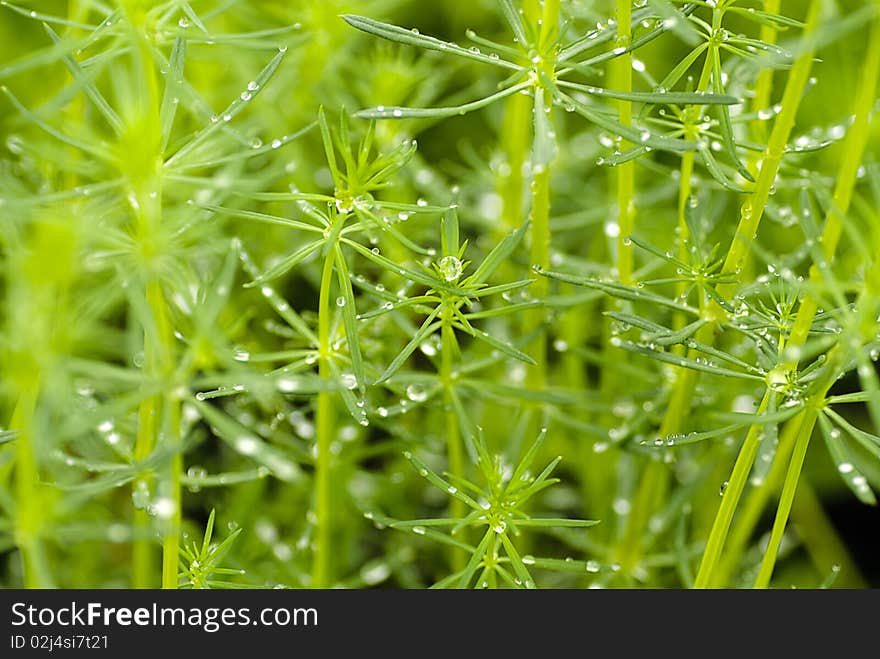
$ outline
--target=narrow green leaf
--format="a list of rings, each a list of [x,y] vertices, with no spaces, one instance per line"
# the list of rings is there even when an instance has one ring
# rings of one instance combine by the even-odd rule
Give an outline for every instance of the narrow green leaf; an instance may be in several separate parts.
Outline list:
[[[500,536],[501,541],[506,553],[509,558],[515,573],[521,582],[523,587],[527,589],[535,589],[536,585],[531,575],[515,547],[513,543],[508,537],[506,533],[502,533]]]
[[[162,149],[164,153],[170,141],[177,110],[180,104],[180,89],[183,78],[186,55],[186,42],[184,38],[176,37],[170,53],[168,74],[165,78],[165,87],[160,112],[160,121],[162,141]]]
[[[475,329],[468,324],[461,326],[461,329],[478,340],[486,343],[492,347],[513,358],[531,365],[536,364],[535,360],[528,355],[518,350],[511,345],[494,337],[487,332]]]
[[[864,475],[856,468],[848,454],[846,449],[840,439],[840,431],[834,427],[825,414],[819,414],[818,419],[823,438],[830,455],[837,468],[838,473],[848,487],[860,501],[869,505],[877,505],[877,500]]]
[[[123,123],[119,116],[103,96],[94,83],[91,76],[85,72],[77,61],[70,53],[61,58],[65,65],[88,98],[117,135],[121,135],[124,129]],[[48,24],[44,23],[44,29],[55,44],[61,43],[61,38]]]
[[[569,283],[599,290],[615,298],[656,305],[694,314],[699,314],[698,310],[684,303],[669,299],[638,287],[629,287],[615,282],[598,280],[594,278],[547,271],[539,271],[541,275]]]
[[[359,390],[362,394],[366,388],[366,376],[360,344],[357,319],[356,304],[352,288],[351,279],[345,257],[338,243],[334,250],[337,278],[344,303],[342,307],[342,313],[352,369],[357,380]]]
[[[523,82],[480,99],[471,102],[456,106],[429,108],[419,108],[392,106],[378,106],[374,108],[361,110],[355,113],[355,117],[370,119],[382,119],[439,118],[459,116],[487,106],[501,99],[505,98],[530,87],[530,82]]]
[[[698,148],[696,143],[656,134],[648,130],[641,130],[624,125],[600,111],[589,106],[559,91],[560,102],[571,107],[585,118],[600,127],[633,143],[649,146],[656,149],[676,153],[681,153]]]
[[[421,34],[415,29],[410,30],[361,16],[346,14],[341,17],[353,27],[378,37],[392,41],[429,50],[455,55],[470,60],[519,71],[521,67],[508,61],[485,54],[477,49],[467,49],[453,43],[440,40],[433,37]]]
[[[469,496],[438,475],[425,463],[408,451],[404,451],[404,455],[413,465],[421,476],[425,478],[436,487],[464,503],[469,507],[475,510],[483,510],[479,504]],[[449,519],[448,522],[455,522],[456,520]]]
[[[781,31],[790,27],[797,28],[804,28],[804,23],[795,19],[779,14],[774,14],[750,7],[746,8],[740,7],[729,7],[726,11],[730,13],[736,14],[762,25]]]
[[[244,285],[246,287],[254,287],[281,276],[319,250],[325,242],[321,238],[303,246],[268,269],[258,277]]]
[[[754,183],[754,178],[739,158],[737,151],[737,147],[733,133],[729,109],[725,107],[721,107],[718,111],[723,142],[727,154],[730,158],[739,174],[748,181]],[[714,48],[712,61],[713,69],[712,84],[716,94],[723,93],[723,88],[720,55],[718,50]]]
[[[523,47],[527,46],[529,43],[520,13],[516,8],[511,0],[498,0],[501,9],[504,17],[513,32],[518,43]]]
[[[184,160],[195,151],[208,138],[227,124],[247,107],[249,102],[262,92],[274,75],[285,56],[286,48],[278,52],[253,80],[253,89],[238,97],[220,113],[214,116],[208,124],[196,133],[172,156],[166,161],[165,166],[170,168]]]
[[[393,376],[402,366],[409,357],[428,337],[439,329],[440,323],[434,321],[442,309],[439,305],[433,311],[426,319],[418,330],[400,353],[398,353],[386,369],[375,382],[377,384],[384,382]]]
[[[556,83],[561,87],[578,90],[593,96],[601,97],[660,105],[733,105],[742,102],[736,97],[728,94],[718,93],[686,92],[674,91],[634,92],[625,92],[564,81]]]
[[[279,449],[267,443],[256,435],[252,431],[230,417],[213,405],[194,399],[193,403],[207,422],[216,429],[218,435],[234,450],[241,455],[267,467],[279,479],[289,482],[297,482],[303,477],[298,465],[292,461]]]
[[[483,561],[491,539],[494,534],[494,530],[490,529],[486,532],[483,538],[474,550],[468,562],[462,571],[457,584],[457,588],[467,588]]]
[[[517,519],[516,524],[522,527],[545,528],[588,528],[594,526],[600,522],[597,520],[588,520],[564,518],[527,518],[525,519]]]
[[[623,349],[666,363],[672,364],[677,366],[720,376],[739,378],[764,382],[764,377],[751,373],[745,373],[719,366],[706,360],[692,359],[688,357],[682,357],[673,353],[655,350],[633,342],[613,337],[612,344]]]
[[[733,424],[728,426],[706,431],[699,432],[677,433],[672,434],[652,440],[643,440],[640,445],[661,448],[678,446],[691,444],[719,437],[723,437],[744,427],[747,424]]]
[[[549,114],[550,107],[545,106],[545,93],[539,88],[534,94],[533,115],[534,128],[533,159],[534,166],[538,171],[549,166],[555,157],[557,150],[555,135]]]
[[[475,270],[473,274],[462,283],[463,287],[478,286],[486,282],[521,242],[528,228],[530,222],[527,218],[521,226],[504,237],[490,252]]]

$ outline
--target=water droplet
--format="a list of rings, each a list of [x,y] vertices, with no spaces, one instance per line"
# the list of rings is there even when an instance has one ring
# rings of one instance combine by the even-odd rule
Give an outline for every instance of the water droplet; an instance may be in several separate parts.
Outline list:
[[[588,560],[586,563],[586,571],[589,573],[598,573],[601,568],[600,564],[594,560]]]
[[[604,224],[604,232],[607,237],[612,238],[617,238],[620,234],[620,229],[619,224],[615,221],[609,221]]]
[[[259,450],[259,442],[255,438],[248,436],[243,436],[235,440],[234,445],[236,450],[243,455],[255,455]]]
[[[455,256],[448,255],[441,258],[437,263],[438,268],[445,281],[450,282],[456,281],[461,277],[463,270],[463,263]]]
[[[721,485],[719,489],[719,494],[720,496],[724,496],[724,495],[729,483],[728,481],[724,481]]]
[[[285,393],[290,393],[298,390],[299,384],[296,380],[289,378],[282,378],[277,381],[276,385],[279,391]]]
[[[169,519],[174,516],[177,509],[175,502],[170,497],[160,497],[149,509],[150,513],[161,519]]]
[[[412,402],[424,402],[428,397],[428,392],[420,385],[416,384],[412,384],[406,387],[406,395]]]
[[[346,302],[346,301],[345,297],[341,296],[340,296],[336,298],[336,306],[341,308],[345,306]]]

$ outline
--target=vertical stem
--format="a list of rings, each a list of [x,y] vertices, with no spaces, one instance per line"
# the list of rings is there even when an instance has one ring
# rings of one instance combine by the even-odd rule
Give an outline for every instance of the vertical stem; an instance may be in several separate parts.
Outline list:
[[[770,104],[774,70],[768,67],[761,70],[758,75],[751,104],[752,110],[757,113],[768,108]],[[766,139],[767,135],[766,122],[758,118],[751,125],[752,138],[761,145]],[[776,44],[777,31],[772,25],[762,24],[759,37],[762,42],[769,44]],[[763,11],[769,14],[779,14],[781,0],[764,0]]]
[[[549,168],[545,168],[534,174],[532,185],[530,264],[549,270],[549,252],[550,240],[549,217]],[[528,369],[527,384],[530,389],[541,390],[546,387],[547,379],[546,366],[547,338],[542,326],[547,318],[544,308],[528,309],[527,316],[528,330],[537,332],[532,342],[530,353],[536,363]],[[544,277],[538,277],[531,286],[533,296],[538,299],[546,298],[548,290],[548,280]],[[536,93],[545,93],[539,89]]]
[[[549,163],[533,164],[533,178],[532,183],[530,264],[545,269],[549,269],[550,261],[550,244],[551,240],[549,219],[550,207],[550,170]],[[537,363],[528,370],[527,383],[528,388],[540,390],[546,387],[547,379],[547,339],[542,327],[546,319],[546,311],[542,308],[530,310],[527,315],[527,329],[538,333],[531,344],[531,355]],[[558,0],[545,0],[541,14],[537,48],[542,58],[547,59],[553,57],[552,51],[557,34],[560,8]],[[548,123],[551,122],[552,94],[539,85],[535,89],[535,113],[546,110]],[[548,291],[548,280],[539,276],[532,286],[532,294],[539,299],[545,298]]]
[[[617,260],[618,277],[621,283],[629,286],[632,282],[633,258],[633,248],[629,237],[634,232],[635,212],[634,186],[635,160],[629,160],[617,166],[617,199],[618,215]],[[631,0],[617,0],[617,29],[616,48],[627,48],[631,40]],[[628,93],[632,91],[632,56],[629,51],[617,57],[615,74],[617,90]],[[628,128],[632,123],[632,101],[620,100],[618,104],[619,122]],[[623,143],[622,148],[626,147],[629,143]]]
[[[154,379],[165,382],[164,392],[142,402],[139,408],[139,423],[134,450],[135,456],[142,461],[161,443],[169,446],[171,458],[156,487],[160,502],[155,511],[160,518],[162,538],[162,588],[177,588],[181,518],[180,478],[183,463],[179,424],[180,400],[172,380],[176,368],[174,334],[160,276],[156,271],[163,213],[163,156],[160,115],[161,95],[150,42],[147,37],[148,21],[145,4],[128,0],[122,4],[130,22],[132,39],[136,47],[132,51],[132,57],[140,75],[137,103],[122,139],[139,143],[138,157],[120,162],[120,168],[127,180],[136,222],[136,236],[140,251],[145,297],[151,315],[144,334],[145,372]],[[132,558],[134,587],[151,587],[152,552],[150,538],[152,525],[147,512],[135,510],[134,517],[136,532]],[[148,476],[143,476],[134,483],[136,488]]]
[[[15,443],[16,544],[18,545],[22,565],[23,585],[27,589],[52,587],[52,580],[40,535],[40,525],[43,518],[40,501],[39,481],[39,471],[34,449],[33,419],[37,402],[39,387],[39,377],[34,375],[29,377],[22,377],[21,394],[11,420],[10,427],[18,433]]]
[[[748,479],[749,472],[756,457],[760,442],[760,426],[751,426],[741,447],[722,498],[722,502],[716,515],[693,587],[698,589],[710,587],[710,579],[720,556],[732,521]],[[769,401],[769,389],[758,407],[757,413],[762,414],[766,411]]]
[[[145,589],[153,586],[155,563],[151,533],[151,520],[146,508],[135,508],[133,515],[134,532],[135,536],[132,547],[132,587],[136,589]],[[136,464],[145,460],[153,449],[154,428],[156,419],[156,397],[152,396],[141,401],[138,411],[138,426],[133,453]],[[154,480],[146,474],[133,481],[134,492],[141,488],[151,489]],[[145,363],[151,361],[145,345]]]
[[[788,468],[770,538],[754,587],[760,589],[767,588],[774,569],[779,548],[792,506],[798,483],[809,443],[816,420],[816,409],[809,405],[807,410],[798,416],[799,422],[796,442]]]
[[[502,129],[502,147],[504,155],[504,165],[499,174],[498,191],[502,201],[502,212],[503,222],[498,229],[498,239],[522,225],[523,219],[523,188],[524,182],[523,169],[529,153],[529,127],[531,108],[530,98],[523,94],[516,94],[506,100],[505,113]]]
[[[784,478],[785,466],[789,462],[799,426],[790,424],[785,426],[780,436],[775,458],[770,470],[763,484],[752,489],[741,506],[725,544],[725,554],[720,560],[706,587],[720,588],[726,585],[752,535],[753,530],[760,518],[771,494],[777,490]]]
[[[443,313],[441,331],[441,366],[440,379],[443,387],[444,405],[444,422],[446,431],[448,464],[450,473],[463,478],[465,469],[464,456],[458,421],[453,403],[454,369],[454,357],[458,350],[457,340],[452,325],[452,306],[447,306]],[[454,547],[451,555],[453,571],[457,572],[465,568],[466,554]],[[457,498],[452,497],[450,512],[452,518],[460,519],[467,513],[464,503]]]
[[[315,467],[315,489],[316,541],[313,558],[311,587],[316,588],[326,588],[330,586],[332,577],[331,572],[332,513],[331,502],[331,446],[334,427],[332,392],[322,390],[318,395],[316,414],[317,453]],[[333,376],[330,365],[331,352],[330,337],[330,291],[332,282],[335,252],[328,246],[323,267],[319,295],[318,321],[319,355],[319,376],[326,381]]]

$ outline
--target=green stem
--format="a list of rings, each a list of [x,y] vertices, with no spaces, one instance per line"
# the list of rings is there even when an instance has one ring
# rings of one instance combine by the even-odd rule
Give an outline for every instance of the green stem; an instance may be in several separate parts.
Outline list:
[[[766,110],[770,105],[774,70],[770,67],[762,69],[758,74],[751,103],[752,110],[756,113]],[[752,138],[759,144],[763,144],[767,137],[767,130],[766,121],[756,118],[751,125]],[[777,31],[772,25],[762,24],[759,37],[762,42],[769,44],[776,44]],[[771,15],[779,14],[781,2],[780,0],[764,0],[763,11]],[[754,174],[756,170],[758,156],[756,154],[751,168]]]
[[[785,426],[781,434],[774,461],[764,483],[752,488],[740,507],[734,524],[726,541],[724,554],[721,558],[707,586],[713,588],[723,588],[729,581],[752,535],[754,529],[760,519],[769,498],[780,486],[785,474],[785,466],[789,461],[799,427],[793,424]]]
[[[791,510],[809,443],[816,420],[817,413],[815,407],[809,405],[807,410],[803,413],[798,415],[798,426],[797,437],[788,468],[770,538],[754,587],[760,589],[767,588],[774,569],[781,541]]]
[[[334,428],[334,415],[332,393],[328,391],[322,391],[318,394],[316,414],[317,453],[315,465],[315,488],[316,542],[313,557],[311,587],[316,588],[328,588],[331,583],[332,520],[331,495],[331,447]],[[319,292],[318,325],[319,376],[324,380],[332,378],[330,328],[331,315],[330,308],[330,294],[334,268],[335,250],[328,248],[324,262]]]
[[[529,126],[531,110],[531,103],[528,95],[516,94],[505,100],[505,114],[502,130],[502,146],[504,157],[502,169],[499,173],[498,190],[502,203],[502,215],[503,221],[498,228],[498,241],[509,232],[521,226],[523,221],[523,198],[524,182],[523,169],[529,153]]]
[[[440,377],[443,388],[444,404],[444,420],[447,442],[447,454],[450,473],[461,478],[465,476],[464,452],[460,435],[459,424],[453,401],[453,390],[455,378],[454,359],[458,351],[458,344],[452,324],[454,316],[452,306],[447,306],[443,313],[441,331],[441,366]],[[454,547],[451,554],[453,571],[458,572],[465,567],[467,555]],[[450,512],[452,518],[459,519],[465,516],[466,510],[464,503],[453,496],[451,503]]]
[[[551,236],[549,219],[550,213],[550,169],[549,164],[535,165],[531,187],[531,228],[530,263],[545,270],[549,269]],[[537,335],[531,344],[530,353],[536,363],[528,370],[527,385],[530,389],[541,390],[545,388],[547,383],[547,339],[543,326],[546,320],[546,309],[536,307],[526,314],[527,331],[535,331]],[[550,50],[557,34],[559,17],[559,0],[545,0],[541,14],[541,20],[537,46],[538,50],[546,60],[551,59]],[[538,86],[534,90],[535,100],[534,112],[540,111],[539,95],[544,95],[540,100],[547,113],[547,121],[551,123],[552,96],[550,91]],[[543,277],[537,277],[531,288],[533,296],[537,299],[544,299],[548,291],[548,280]]]
[[[629,286],[632,282],[633,260],[633,248],[629,238],[634,231],[636,209],[635,204],[635,160],[629,160],[617,166],[617,197],[618,215],[617,260],[618,277],[621,283]],[[616,48],[627,48],[631,40],[631,0],[617,0],[617,36],[615,44]],[[632,91],[632,56],[629,51],[617,57],[615,76],[617,89],[627,93]],[[618,104],[619,122],[626,127],[632,126],[632,101],[620,100]],[[629,145],[625,142],[621,146],[623,150]]]
[[[33,422],[39,390],[39,376],[23,377],[22,392],[13,414],[10,425],[11,429],[17,431],[15,465],[16,521],[16,542],[20,553],[24,588],[51,588],[53,584],[41,537],[41,524],[45,513],[40,502],[40,484],[39,471],[34,449],[34,435]]]
[[[738,455],[713,524],[693,587],[698,589],[709,587],[711,575],[714,571],[720,556],[732,521],[748,479],[749,472],[759,449],[761,426],[752,426],[748,432]],[[758,407],[757,414],[762,414],[766,411],[769,401],[769,390]]]

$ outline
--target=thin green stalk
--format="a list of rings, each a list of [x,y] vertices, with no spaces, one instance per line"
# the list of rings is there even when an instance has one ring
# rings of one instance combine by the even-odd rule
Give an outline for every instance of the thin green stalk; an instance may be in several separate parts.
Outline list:
[[[685,262],[689,261],[687,250],[687,241],[689,237],[689,230],[686,220],[686,210],[691,200],[692,192],[692,183],[696,153],[692,150],[683,153],[679,173],[678,215],[677,234],[679,259]],[[701,111],[701,106],[688,106],[682,111],[683,121],[684,137],[689,140],[696,140],[700,136],[695,124],[699,118]],[[718,47],[714,41],[710,41],[707,50],[696,91],[703,92],[708,92],[713,66],[714,49]],[[713,12],[713,29],[717,30],[720,26],[723,14],[716,8]],[[678,287],[678,295],[684,294],[687,286],[686,282],[682,282]],[[685,322],[684,317],[678,314],[677,319],[679,326],[683,326]]]
[[[459,477],[465,477],[465,458],[459,429],[459,425],[453,401],[453,390],[455,378],[454,358],[458,351],[458,344],[452,324],[454,317],[450,306],[443,313],[441,331],[441,365],[440,378],[443,388],[444,422],[446,432],[448,465],[451,473]],[[465,553],[455,548],[452,551],[452,566],[454,573],[464,569],[467,557]],[[459,519],[466,515],[466,506],[457,498],[452,496],[450,512],[452,518]]]
[[[160,116],[161,96],[151,45],[147,40],[148,22],[145,4],[127,0],[123,6],[130,19],[132,39],[136,46],[131,55],[140,73],[137,103],[127,121],[120,145],[121,149],[135,148],[136,157],[120,159],[119,167],[127,181],[136,221],[136,235],[141,261],[145,297],[151,318],[144,330],[145,374],[166,384],[164,391],[141,403],[134,449],[135,456],[142,461],[157,447],[160,439],[171,448],[171,459],[155,487],[162,505],[155,511],[162,521],[162,588],[173,589],[177,587],[181,522],[181,501],[180,482],[183,463],[179,423],[180,401],[172,381],[176,367],[174,334],[167,303],[156,266],[161,242],[163,191],[161,124]],[[152,550],[150,541],[151,523],[146,511],[134,512],[136,531],[133,549],[133,586],[151,587]],[[150,476],[145,475],[133,484],[135,488]]]
[[[132,587],[136,589],[152,588],[155,571],[155,560],[152,542],[149,537],[151,533],[151,518],[145,508],[136,508],[133,513],[134,539],[132,546]],[[153,449],[153,442],[155,434],[156,408],[156,396],[151,396],[141,401],[138,410],[138,427],[135,439],[133,454],[136,463],[140,463],[146,459]],[[133,481],[133,491],[144,488],[148,491],[153,485],[153,478],[146,474]],[[145,363],[151,361],[145,347]]]
[[[334,416],[332,392],[322,391],[318,394],[316,414],[316,442],[317,452],[315,466],[315,513],[316,539],[313,557],[311,586],[315,588],[325,588],[331,585],[332,524],[331,489],[331,447],[334,428]],[[319,376],[324,380],[332,378],[330,362],[331,356],[330,323],[331,319],[330,304],[330,293],[333,275],[335,251],[328,247],[323,266],[319,295],[318,319],[319,359]]]
[[[797,417],[798,428],[794,447],[788,468],[771,534],[754,587],[758,589],[767,588],[774,569],[779,548],[792,506],[809,443],[816,420],[817,413],[815,407],[809,405],[807,411]]]
[[[549,269],[551,236],[550,227],[550,166],[543,163],[539,165],[533,164],[533,176],[531,186],[531,227],[530,264],[544,269]],[[547,383],[547,339],[542,327],[546,319],[546,311],[542,307],[528,311],[527,318],[527,327],[529,331],[539,330],[529,350],[536,363],[528,369],[527,386],[532,389],[541,390],[545,388]],[[541,17],[538,50],[546,55],[557,35],[559,16],[559,0],[545,0]],[[535,112],[539,112],[542,105],[547,114],[547,122],[551,123],[552,96],[549,90],[538,87],[535,91]],[[548,291],[548,280],[543,277],[538,277],[532,286],[532,295],[538,299],[544,299]]]
[[[21,558],[23,582],[25,588],[31,589],[52,587],[52,579],[40,534],[41,521],[44,515],[40,501],[40,483],[37,459],[34,452],[34,435],[33,422],[39,390],[39,375],[24,377],[21,395],[12,416],[10,427],[17,431],[15,467],[16,521],[16,541]]]
[[[763,484],[752,488],[739,508],[735,522],[725,543],[725,553],[720,559],[707,587],[718,588],[723,587],[727,584],[745,549],[771,495],[779,489],[786,471],[785,467],[789,462],[799,427],[793,423],[784,427],[780,437],[774,461]]]
[[[635,160],[629,160],[617,166],[617,206],[618,210],[617,265],[618,277],[621,283],[629,286],[632,282],[633,260],[633,248],[629,238],[634,231],[636,210],[635,201]],[[617,0],[616,6],[617,20],[617,36],[615,44],[616,48],[627,48],[631,41],[631,0]],[[628,51],[617,57],[615,74],[616,88],[620,91],[628,93],[632,91],[632,55]],[[632,101],[620,100],[618,104],[618,117],[621,124],[628,127],[632,126]],[[624,143],[621,148],[626,148],[630,144]]]
[[[758,74],[751,103],[752,110],[756,113],[766,110],[770,105],[773,82],[774,68],[768,67],[762,69]],[[767,128],[766,121],[756,117],[750,126],[752,137],[758,144],[763,144],[767,137]],[[762,24],[759,37],[762,42],[769,44],[775,44],[777,39],[777,31],[771,24]],[[781,0],[764,0],[763,11],[768,14],[777,15],[780,11]],[[752,163],[752,172],[757,172],[757,154]]]
[[[528,157],[530,146],[529,142],[530,134],[528,128],[530,120],[531,104],[527,95],[515,94],[505,101],[505,113],[502,129],[502,137],[501,141],[504,157],[498,175],[498,192],[502,202],[502,215],[503,221],[498,228],[498,239],[522,225],[523,219],[523,190],[524,182],[523,169]]]
[[[183,458],[180,434],[180,402],[169,396],[165,402],[164,416],[166,420],[167,436],[174,444],[174,449],[169,467],[169,472],[165,486],[171,503],[170,509],[171,513],[170,517],[165,520],[166,528],[163,540],[162,588],[167,589],[175,589],[178,585],[179,556],[180,550],[182,498],[181,487],[181,480],[183,469]]]
[[[712,574],[719,559],[734,515],[737,510],[742,493],[747,483],[750,470],[757,454],[760,442],[761,426],[751,426],[740,449],[712,527],[693,587],[698,589],[709,587]],[[769,390],[763,398],[756,413],[761,415],[766,411],[769,400]]]

